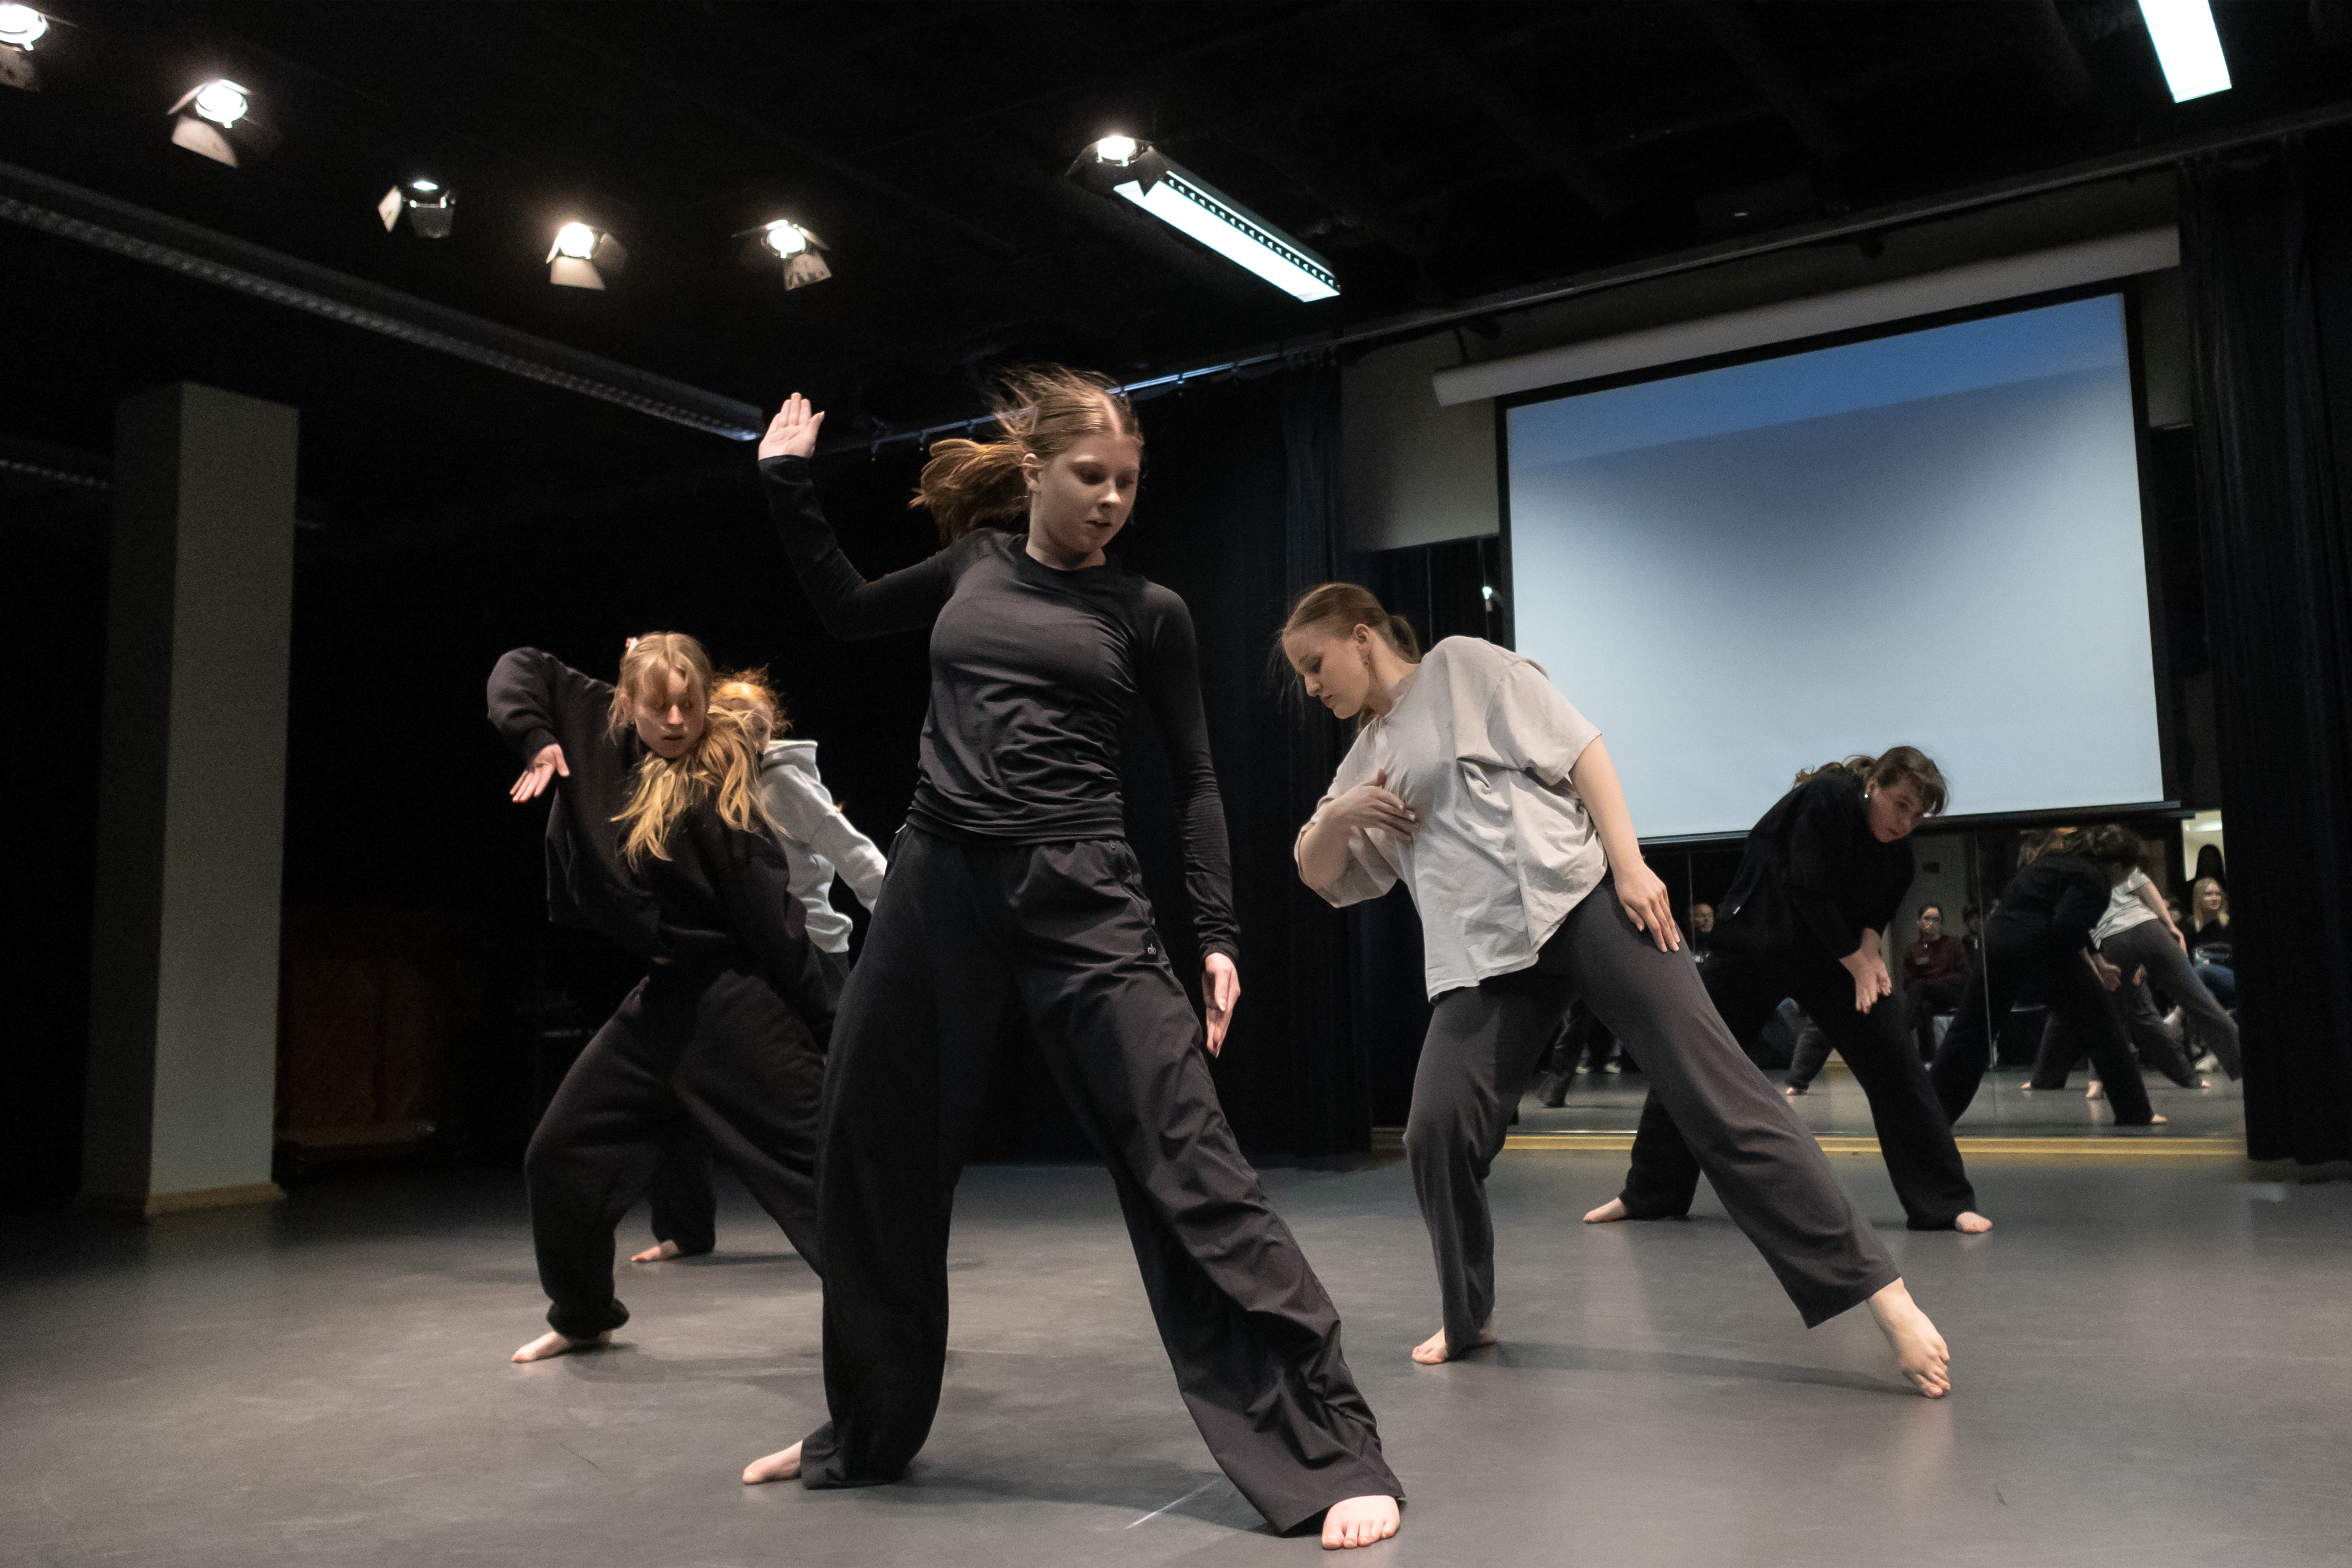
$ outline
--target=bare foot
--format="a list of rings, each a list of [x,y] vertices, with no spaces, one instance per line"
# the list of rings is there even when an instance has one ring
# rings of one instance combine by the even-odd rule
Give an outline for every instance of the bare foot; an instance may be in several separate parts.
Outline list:
[[[1782,1092],[1786,1097],[1796,1097],[1804,1091],[1794,1086],[1784,1086]]]
[[[1367,1546],[1397,1534],[1401,1516],[1395,1498],[1384,1495],[1372,1495],[1349,1499],[1331,1506],[1326,1512],[1320,1542],[1327,1551]]]
[[[757,1485],[796,1479],[800,1472],[803,1444],[796,1442],[785,1449],[771,1454],[754,1461],[742,1471],[741,1479],[744,1485]]]
[[[1973,1211],[1967,1211],[1957,1217],[1953,1226],[1954,1230],[1966,1234],[1979,1234],[1990,1231],[1992,1227],[1992,1222],[1987,1217]]]
[[[632,1255],[630,1261],[634,1263],[648,1263],[670,1260],[679,1256],[679,1249],[673,1240],[664,1239],[656,1246]]]
[[[1603,1224],[1622,1221],[1628,1217],[1627,1211],[1622,1198],[1612,1198],[1607,1202],[1583,1215],[1583,1222],[1587,1224]]]
[[[531,1363],[564,1354],[603,1348],[610,1343],[612,1336],[609,1331],[589,1340],[575,1340],[551,1331],[520,1347],[509,1359],[516,1363]]]
[[[1452,1354],[1444,1331],[1441,1330],[1412,1351],[1412,1358],[1417,1363],[1427,1365],[1440,1364],[1449,1360]],[[1477,1338],[1466,1349],[1475,1349],[1494,1344],[1496,1339],[1492,1315],[1480,1329]],[[1348,1542],[1345,1544],[1360,1544],[1363,1542]],[[1330,1539],[1327,1531],[1327,1545]]]
[[[1946,1342],[1911,1298],[1904,1282],[1898,1279],[1870,1297],[1869,1305],[1879,1326],[1897,1357],[1899,1369],[1924,1397],[1940,1398],[1950,1391],[1949,1353]]]
[[[2087,1086],[2084,1096],[2085,1100],[2095,1100],[2102,1097],[2102,1087],[2098,1080],[2092,1080]]]

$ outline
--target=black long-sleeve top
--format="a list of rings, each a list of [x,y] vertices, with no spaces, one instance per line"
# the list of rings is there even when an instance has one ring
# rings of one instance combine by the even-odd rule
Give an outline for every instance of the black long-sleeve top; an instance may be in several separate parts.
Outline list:
[[[803,907],[791,890],[785,854],[768,833],[733,828],[704,800],[682,812],[666,845],[668,858],[647,855],[633,868],[622,855],[623,830],[614,819],[627,803],[645,748],[632,728],[614,738],[607,723],[614,689],[538,649],[518,648],[501,657],[488,683],[490,722],[527,763],[551,742],[562,745],[570,776],[559,773],[546,831],[550,919],[598,931],[638,958],[693,965],[743,963],[760,973],[798,1011],[821,1042],[828,1037],[837,995],[837,968],[825,963],[806,938]]]
[[[2072,855],[2046,854],[2018,870],[1986,923],[1988,933],[2046,942],[2055,946],[2096,952],[2090,934],[2109,906],[2113,883],[2105,868],[2094,861]]]
[[[930,692],[910,822],[949,838],[1024,844],[1126,836],[1118,737],[1129,707],[1140,700],[1158,724],[1171,764],[1184,848],[1185,883],[1202,950],[1239,959],[1226,826],[1207,736],[1192,621],[1181,597],[1115,562],[1081,571],[1056,571],[1028,556],[1021,538],[993,530],[976,531],[918,564],[868,582],[845,555],[820,507],[806,459],[783,456],[761,462],[764,487],[789,557],[821,619],[831,634],[850,639],[929,627]]]
[[[1861,779],[1840,769],[1827,769],[1783,796],[1750,830],[1739,871],[1718,912],[1718,941],[1724,945],[1785,958],[1843,960],[1861,945],[1864,930],[1885,931],[1912,880],[1916,868],[1909,843],[1878,841],[1869,826]]]

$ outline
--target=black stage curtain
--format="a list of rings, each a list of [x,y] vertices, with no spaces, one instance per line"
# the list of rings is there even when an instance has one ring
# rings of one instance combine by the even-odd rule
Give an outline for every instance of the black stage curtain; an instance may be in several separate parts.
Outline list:
[[[2247,1056],[2245,1102],[2250,1157],[2315,1163],[2352,1159],[2352,559],[2346,490],[2352,466],[2352,139],[2336,134],[2287,144],[2256,162],[2208,163],[2185,170],[2181,181],[2182,259],[2194,334],[2202,562],[2231,855],[2231,888]]]
[[[1347,737],[1321,709],[1293,701],[1276,643],[1289,604],[1309,585],[1340,576],[1343,549],[1338,498],[1339,391],[1336,371],[1300,368],[1266,379],[1194,388],[1147,403],[1139,412],[1147,435],[1147,474],[1134,520],[1116,548],[1129,564],[1181,595],[1199,630],[1203,694],[1232,840],[1236,900],[1242,926],[1244,997],[1215,1074],[1225,1108],[1245,1149],[1318,1156],[1369,1148],[1371,1120],[1368,1081],[1352,1010],[1347,920],[1297,882],[1291,844],[1335,771]],[[1181,863],[1158,739],[1140,724],[1129,738],[1129,825],[1171,952],[1190,982],[1200,973],[1181,885]]]

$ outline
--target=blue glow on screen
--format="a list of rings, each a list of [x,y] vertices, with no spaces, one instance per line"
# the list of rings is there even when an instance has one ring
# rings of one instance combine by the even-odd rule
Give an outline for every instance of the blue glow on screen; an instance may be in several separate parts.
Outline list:
[[[2153,801],[2162,795],[2132,398],[2121,297],[2106,296],[1520,405],[1506,418],[1516,641],[1605,732],[1645,837],[1744,831],[1780,795],[1799,766],[1905,742],[1923,746],[1953,778],[1956,813],[2072,808]]]

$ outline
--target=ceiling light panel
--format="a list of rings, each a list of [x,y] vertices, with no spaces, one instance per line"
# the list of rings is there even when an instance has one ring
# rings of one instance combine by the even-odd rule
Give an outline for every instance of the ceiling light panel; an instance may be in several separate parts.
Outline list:
[[[2231,83],[2209,0],[2139,0],[2140,8],[2174,101],[2186,101],[2231,89]]]

